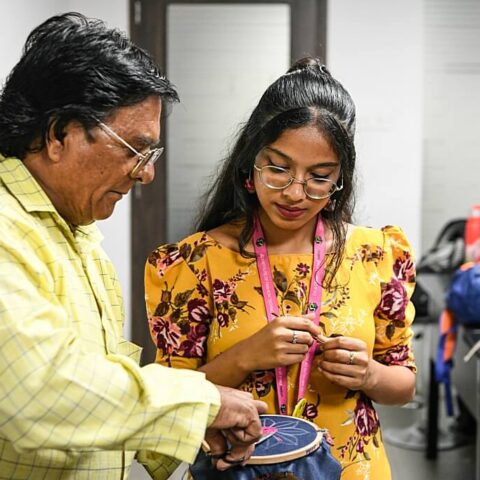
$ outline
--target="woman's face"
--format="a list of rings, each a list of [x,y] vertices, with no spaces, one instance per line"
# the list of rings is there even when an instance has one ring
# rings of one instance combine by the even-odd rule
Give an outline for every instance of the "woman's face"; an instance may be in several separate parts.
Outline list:
[[[260,216],[266,215],[275,226],[283,230],[297,230],[310,223],[316,216],[329,202],[329,198],[313,199],[306,195],[303,182],[308,181],[308,191],[316,196],[326,195],[334,185],[321,179],[326,179],[336,183],[340,175],[340,162],[324,135],[314,126],[306,126],[296,129],[288,129],[276,140],[263,148],[258,154],[255,161],[254,176],[254,184],[260,207]],[[265,183],[278,187],[288,182],[289,175],[297,179],[285,188],[271,189]],[[263,169],[261,173],[259,169],[267,166],[280,167],[288,172],[274,169]]]

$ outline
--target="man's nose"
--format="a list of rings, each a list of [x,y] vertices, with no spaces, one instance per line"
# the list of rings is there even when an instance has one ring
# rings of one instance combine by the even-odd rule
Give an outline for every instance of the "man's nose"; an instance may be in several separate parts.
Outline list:
[[[153,164],[149,163],[139,171],[136,176],[135,180],[142,184],[147,184],[151,183],[154,179],[155,175],[155,167]]]

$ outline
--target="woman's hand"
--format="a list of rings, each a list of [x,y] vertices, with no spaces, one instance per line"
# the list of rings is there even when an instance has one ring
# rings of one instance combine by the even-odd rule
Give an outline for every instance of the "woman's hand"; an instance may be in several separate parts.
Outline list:
[[[329,380],[333,383],[345,388],[353,390],[364,390],[371,387],[372,379],[372,361],[369,356],[366,343],[359,339],[341,336],[328,338],[323,336],[318,339],[319,343],[318,370]]]
[[[255,334],[236,345],[239,351],[237,352],[245,370],[249,372],[256,370],[263,370],[300,363],[304,358],[315,338],[321,334],[320,328],[313,323],[310,315],[305,317],[282,316],[275,319]]]

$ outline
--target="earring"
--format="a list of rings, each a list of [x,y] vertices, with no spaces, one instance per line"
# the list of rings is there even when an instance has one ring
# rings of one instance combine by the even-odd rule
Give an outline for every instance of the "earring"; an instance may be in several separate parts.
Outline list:
[[[252,179],[250,178],[246,178],[244,184],[245,189],[250,193],[253,193],[255,190],[254,183]]]

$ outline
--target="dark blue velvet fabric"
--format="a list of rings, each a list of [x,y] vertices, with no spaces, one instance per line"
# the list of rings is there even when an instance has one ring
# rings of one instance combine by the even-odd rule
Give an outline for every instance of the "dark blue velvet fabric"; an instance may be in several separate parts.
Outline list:
[[[195,480],[275,480],[279,479],[318,480],[340,480],[341,467],[339,463],[331,454],[329,445],[323,438],[320,446],[311,453],[291,461],[267,465],[248,465],[244,467],[235,467],[223,472],[217,471],[212,465],[211,458],[201,450],[196,460],[191,467],[191,474]],[[293,417],[273,415],[262,415],[262,424],[267,427],[275,427],[278,431],[255,447],[254,457],[286,454],[298,450],[304,449],[313,444],[318,445],[316,427],[310,422]]]

